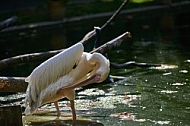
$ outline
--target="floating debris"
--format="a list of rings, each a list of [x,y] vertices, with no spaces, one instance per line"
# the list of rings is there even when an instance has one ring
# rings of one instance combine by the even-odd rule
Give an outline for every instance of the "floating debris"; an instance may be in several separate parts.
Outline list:
[[[173,73],[171,72],[169,72],[167,73],[162,74],[165,76],[167,75],[171,75]]]
[[[185,83],[174,83],[170,85],[177,86],[179,86],[187,84]]]
[[[190,60],[187,60],[185,61],[190,63]]]
[[[164,93],[170,94],[173,93],[177,93],[178,91],[165,90],[163,90],[159,92]]]
[[[160,65],[162,66],[151,67],[148,69],[156,69],[160,70],[169,69],[174,69],[179,67],[176,65],[162,64]]]
[[[179,73],[184,73],[185,74],[189,72],[186,70],[180,70]]]
[[[159,125],[168,124],[171,122],[169,121],[160,121],[150,120],[150,121],[155,123],[156,124],[161,124]]]
[[[112,117],[117,117],[121,119],[122,120],[134,120],[135,119],[135,115],[133,113],[125,112],[120,112],[122,113],[117,113],[109,115]]]

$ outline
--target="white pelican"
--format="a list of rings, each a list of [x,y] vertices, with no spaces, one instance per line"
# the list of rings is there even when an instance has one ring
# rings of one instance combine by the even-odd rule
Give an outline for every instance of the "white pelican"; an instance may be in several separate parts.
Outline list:
[[[57,112],[57,116],[60,116],[60,111],[58,105],[58,100],[65,97],[70,100],[73,120],[76,120],[76,115],[74,106],[75,92],[75,88],[83,86],[92,83],[99,83],[105,80],[108,75],[110,70],[109,65],[110,65],[109,61],[103,55],[99,53],[94,53],[92,54],[84,52],[84,48],[81,43],[77,43],[69,48],[47,60],[34,69],[31,74],[27,77],[25,81],[29,83],[27,88],[25,101],[26,107],[25,111],[26,115],[30,115],[34,113],[37,108],[47,103],[54,102]]]

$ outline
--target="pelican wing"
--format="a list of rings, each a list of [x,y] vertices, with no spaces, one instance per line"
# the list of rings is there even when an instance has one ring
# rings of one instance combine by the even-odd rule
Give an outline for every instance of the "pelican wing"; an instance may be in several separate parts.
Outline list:
[[[29,84],[27,90],[26,102],[29,102],[29,106],[31,106],[32,102],[36,102],[37,99],[40,94],[41,91],[45,89],[50,85],[56,81],[61,77],[65,75],[70,71],[72,70],[74,66],[78,63],[82,55],[84,48],[82,44],[81,43],[77,43],[69,48],[47,60],[34,69],[31,74],[27,77],[25,81],[30,83]]]

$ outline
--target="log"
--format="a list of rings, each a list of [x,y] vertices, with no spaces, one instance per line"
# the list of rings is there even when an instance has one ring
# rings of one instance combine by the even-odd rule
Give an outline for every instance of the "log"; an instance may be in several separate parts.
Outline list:
[[[0,70],[10,67],[14,65],[17,65],[27,63],[38,61],[45,60],[57,54],[62,51],[64,50],[54,50],[56,51],[51,51],[36,53],[26,54],[13,57],[1,60],[0,63]]]
[[[56,51],[51,51],[38,53],[28,54],[17,56],[11,58],[5,59],[0,61],[0,70],[10,67],[14,65],[19,64],[31,62],[39,60],[45,60],[53,56],[62,51],[64,50],[54,50]],[[117,16],[120,12],[123,7],[129,2],[129,0],[125,0],[112,16],[107,20],[101,28],[102,29],[103,29],[113,21]],[[81,41],[78,41],[84,44],[82,45],[85,45],[89,39],[91,39],[94,35],[95,37],[95,30],[91,30],[93,31],[88,32]],[[129,35],[131,35],[129,34],[131,33],[126,33]],[[54,25],[58,22],[52,24],[54,24]],[[130,36],[128,36],[130,37],[132,36]]]
[[[54,51],[50,51],[46,52],[36,53],[21,55],[5,59],[1,60],[0,63],[0,70],[16,65],[27,63],[30,63],[36,61],[40,61],[45,60],[59,53],[64,50],[56,50]],[[104,53],[108,52],[117,47],[121,45],[121,44],[124,40],[128,40],[132,37],[131,36],[130,32],[125,32],[125,33],[118,37],[108,42],[102,46],[98,48],[94,49],[96,50],[91,51],[91,53],[95,52]]]
[[[29,84],[24,81],[24,79],[26,78],[22,77],[0,77],[0,92],[25,92],[28,85]]]
[[[131,66],[139,67],[143,68],[156,67],[161,67],[161,64],[157,64],[145,63],[138,63],[134,61],[130,61],[120,64],[114,63],[112,62],[110,63],[111,67],[118,69],[125,68]]]
[[[56,54],[64,50],[55,50],[57,51],[52,51],[39,53],[27,54],[14,57],[6,59],[0,61],[0,70],[11,66],[20,64],[27,63],[32,62],[30,61],[44,60],[51,57]],[[20,78],[12,77],[0,77],[0,91],[3,92],[25,92],[27,87],[27,83],[23,80],[25,79],[24,77]],[[131,38],[131,35],[128,31],[120,36],[101,46],[92,51],[91,52],[91,53],[96,52],[102,53],[106,53],[119,46],[120,46],[123,41],[128,39]],[[120,7],[117,10],[110,18],[101,28],[102,29],[104,29],[107,25],[111,23],[112,20],[114,20],[121,10],[129,1],[130,0],[124,0],[124,1]],[[95,35],[95,30],[94,30],[86,34],[85,36],[80,42],[84,44]]]
[[[0,125],[5,126],[20,126],[24,125],[22,123],[22,117],[21,106],[19,105],[15,105],[13,106],[6,106],[0,107]]]
[[[0,23],[0,31],[12,25],[18,21],[18,17],[14,16],[10,17],[10,18],[5,20],[1,22]]]
[[[115,48],[119,47],[121,45],[124,40],[128,40],[132,37],[131,36],[130,32],[126,32],[116,38],[112,40],[97,48],[90,52],[91,53],[97,52],[103,54],[104,54],[109,52]]]
[[[0,92],[25,92],[27,87],[27,83],[23,80],[26,78],[22,77],[0,77]],[[90,52],[91,53],[96,52],[103,53],[107,53],[115,48],[119,47],[122,43],[123,42],[130,39],[131,37],[131,36],[130,32],[125,32],[125,33],[112,40],[101,46]],[[0,68],[5,68],[13,65],[17,65],[14,63],[27,63],[32,62],[28,59],[31,58],[32,53],[28,55],[23,55],[12,58],[6,59],[2,61],[0,61]],[[38,56],[47,58],[48,56],[49,58],[53,55],[50,53],[38,53],[40,54],[36,55],[34,60],[39,59]],[[8,62],[8,65],[6,65],[6,62]],[[11,62],[9,61],[10,59],[11,61]],[[54,51],[53,53],[55,53]],[[14,61],[15,60],[17,61]]]

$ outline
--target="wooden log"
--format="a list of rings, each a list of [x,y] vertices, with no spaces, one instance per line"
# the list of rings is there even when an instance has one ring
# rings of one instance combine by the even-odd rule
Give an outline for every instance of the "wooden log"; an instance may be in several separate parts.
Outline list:
[[[0,63],[0,70],[10,67],[14,65],[18,65],[20,64],[33,62],[38,61],[45,60],[61,52],[62,51],[64,50],[54,50],[56,51],[51,51],[36,53],[26,54],[13,57],[1,60]]]
[[[23,80],[26,78],[22,77],[0,77],[0,92],[25,92],[28,84]],[[101,46],[97,48],[91,52],[89,53],[97,52],[101,53],[105,53],[109,52],[115,48],[119,47],[125,39],[126,40],[127,40],[131,38],[131,36],[130,32],[125,32],[125,33],[112,40]],[[31,62],[30,60],[31,54],[27,55],[24,55],[13,58],[6,59],[6,62],[3,60],[5,62],[1,62],[0,60],[0,68],[4,68],[7,67],[6,64],[7,61],[8,62],[8,66],[13,65],[17,65],[14,63],[26,63]],[[47,57],[45,58],[52,56],[52,54],[46,53],[41,53],[43,56],[43,57]],[[39,58],[36,57],[40,56],[42,59],[41,55],[35,55],[36,58],[32,59],[32,61]],[[11,61],[11,62],[9,61],[10,59]],[[13,61],[16,60],[15,62]],[[17,61],[19,60],[20,62]],[[43,55],[47,55],[45,56]],[[28,59],[27,57],[28,55]]]
[[[12,25],[16,22],[18,21],[18,17],[14,16],[10,17],[10,18],[5,20],[1,22],[0,23],[0,31]]]
[[[143,68],[156,67],[161,67],[161,64],[157,64],[147,63],[138,63],[134,61],[130,61],[120,64],[114,63],[112,62],[110,63],[111,67],[118,69],[125,68],[131,66],[139,67]]]
[[[22,114],[21,107],[20,105],[16,105],[14,106],[4,106],[0,107],[0,125],[3,126],[20,126],[24,125],[22,123]]]
[[[128,40],[132,37],[131,36],[130,32],[126,32],[116,38],[112,40],[97,48],[90,52],[91,53],[97,52],[102,54],[107,53],[114,49],[115,48],[119,47],[122,43],[124,40]]]
[[[0,77],[0,92],[25,92],[27,87],[28,83],[27,83],[23,80],[26,78],[22,77]]]
[[[54,51],[42,52],[38,53],[26,54],[13,57],[1,60],[0,63],[0,70],[16,65],[27,63],[33,62],[35,61],[46,60],[46,59],[51,57],[55,55],[56,54],[60,53],[60,52],[64,50],[56,50]],[[130,32],[126,32],[124,33],[120,36],[108,42],[102,46],[98,48],[97,48],[90,53],[96,52],[103,53],[107,53],[113,49],[121,45],[121,44],[124,40],[128,40],[132,37],[131,36]]]

